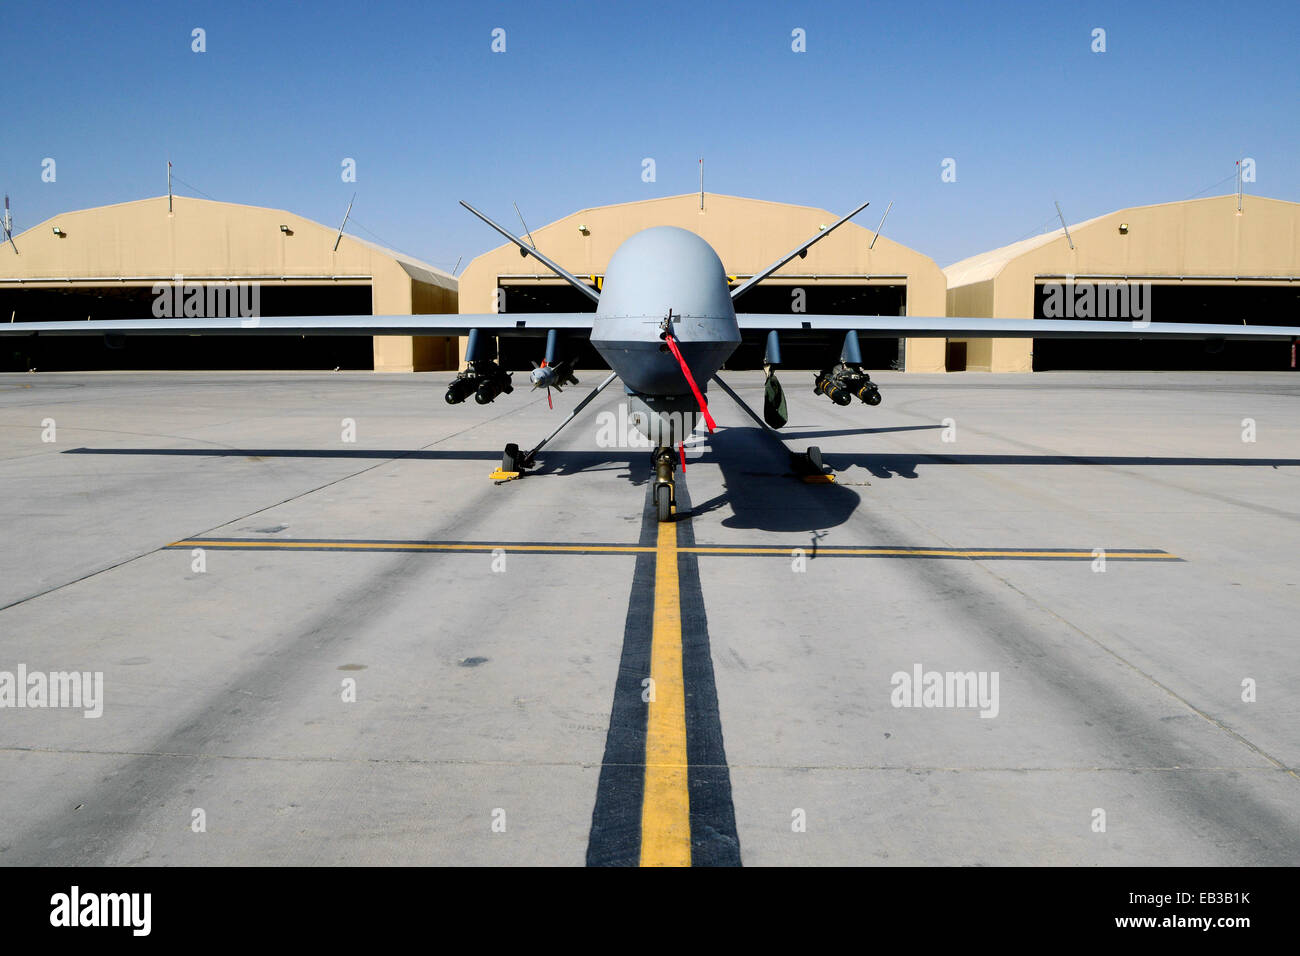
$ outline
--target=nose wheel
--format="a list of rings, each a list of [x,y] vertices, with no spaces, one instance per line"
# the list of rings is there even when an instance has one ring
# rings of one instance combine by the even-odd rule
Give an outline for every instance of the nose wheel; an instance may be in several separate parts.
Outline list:
[[[658,522],[670,522],[676,504],[675,495],[675,473],[677,460],[672,448],[660,447],[654,453],[652,458],[655,476],[654,493]]]

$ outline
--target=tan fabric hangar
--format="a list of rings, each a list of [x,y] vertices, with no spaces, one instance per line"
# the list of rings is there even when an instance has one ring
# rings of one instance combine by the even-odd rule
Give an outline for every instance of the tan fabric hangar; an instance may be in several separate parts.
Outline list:
[[[709,193],[689,194],[585,209],[530,232],[538,248],[572,273],[598,286],[611,255],[626,238],[650,226],[672,225],[696,232],[716,250],[728,274],[740,281],[771,263],[843,214],[816,208]],[[943,273],[930,258],[880,235],[871,249],[875,232],[854,220],[736,301],[738,312],[790,313],[799,301],[804,312],[817,314],[942,315],[946,288]],[[474,259],[460,276],[460,310],[465,313],[494,312],[594,311],[594,303],[512,245],[506,243]],[[943,371],[943,340],[862,340],[867,366],[887,369],[903,362],[909,371]],[[535,343],[505,341],[501,353],[511,366],[526,368],[541,357],[519,350],[537,347]],[[786,367],[810,368],[824,360],[824,354],[805,355],[782,344]],[[761,343],[746,343],[728,366],[754,366],[761,358]],[[589,346],[581,351],[580,367],[604,367]],[[869,219],[879,214],[869,207],[857,219]]]
[[[1136,321],[1295,325],[1300,314],[1300,203],[1253,196],[1232,195],[1123,209],[1062,229],[974,256],[946,268],[948,316],[1016,318],[1116,318]],[[947,368],[1002,372],[1063,369],[1291,369],[1292,349],[1287,343],[1220,343],[1095,340],[957,339],[948,341]],[[1128,306],[1128,314],[1097,315],[1100,301]]]
[[[19,234],[0,250],[0,322],[155,317],[161,300],[165,315],[183,315],[184,284],[219,289],[221,305],[232,310],[242,294],[245,306],[256,287],[260,315],[456,313],[456,279],[432,266],[345,234],[339,239],[338,230],[281,210],[177,196],[163,196],[61,214]],[[399,371],[455,365],[455,339],[402,337],[149,337],[106,340],[91,338],[9,339],[0,350],[0,368],[77,369],[142,368],[357,368]]]

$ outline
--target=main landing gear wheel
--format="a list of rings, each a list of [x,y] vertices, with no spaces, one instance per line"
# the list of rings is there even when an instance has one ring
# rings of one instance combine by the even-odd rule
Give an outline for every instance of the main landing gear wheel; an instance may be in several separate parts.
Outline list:
[[[821,452],[818,446],[809,446],[804,454],[790,452],[790,457],[792,468],[796,475],[803,476],[824,474],[824,467]]]
[[[806,454],[810,465],[815,473],[823,473],[823,465],[821,453],[818,446],[809,446]]]
[[[835,481],[834,474],[826,469],[823,462],[821,452],[818,446],[809,446],[805,454],[790,453],[792,469],[795,475],[807,483],[829,483]]]
[[[522,470],[520,466],[518,445],[514,443],[510,443],[505,446],[501,466],[501,470],[507,472],[518,472]]]
[[[500,467],[491,474],[491,479],[499,483],[505,481],[513,480],[521,476],[530,463],[520,452],[517,444],[511,443],[505,447]]]

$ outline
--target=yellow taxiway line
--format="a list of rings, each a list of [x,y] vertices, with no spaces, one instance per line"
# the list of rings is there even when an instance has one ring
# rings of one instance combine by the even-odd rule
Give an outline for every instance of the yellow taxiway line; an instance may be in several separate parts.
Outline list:
[[[274,540],[187,539],[169,543],[168,548],[196,548],[200,547],[240,549],[301,550],[407,551],[451,551],[490,552],[498,549],[519,552],[605,552],[623,554],[654,553],[656,549],[648,546],[624,545],[549,545],[435,542],[367,541],[332,541]]]
[[[648,706],[640,866],[691,866],[691,839],[682,636],[678,571],[677,525],[670,522],[659,524],[657,537],[651,656],[652,697]]]

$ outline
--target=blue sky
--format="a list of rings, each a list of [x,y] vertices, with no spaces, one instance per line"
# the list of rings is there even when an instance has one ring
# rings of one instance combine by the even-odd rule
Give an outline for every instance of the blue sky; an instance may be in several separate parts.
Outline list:
[[[896,201],[884,233],[945,264],[1053,227],[1057,199],[1071,223],[1126,206],[1232,192],[1235,158],[1253,157],[1258,177],[1247,192],[1300,201],[1300,3],[1116,3],[747,3],[655,2],[289,3],[11,3],[0,8],[5,57],[0,188],[11,195],[18,230],[64,211],[165,193],[167,157],[174,162],[178,193],[282,208],[335,226],[355,190],[352,231],[448,269],[497,244],[495,235],[455,205],[462,197],[509,225],[515,201],[534,228],[581,208],[695,191],[701,156],[709,191],[845,210],[870,198],[860,221],[872,228],[890,199]],[[356,159],[357,183],[341,181],[343,158]],[[1106,30],[1106,53],[1091,52],[1093,28]],[[206,30],[206,53],[192,52],[191,30]],[[956,182],[940,182],[943,159],[955,159]],[[490,51],[496,27],[506,30],[506,53]],[[41,182],[44,158],[56,160],[56,182]],[[645,157],[656,160],[656,182],[641,181]],[[806,31],[806,53],[790,49],[795,28]]]

